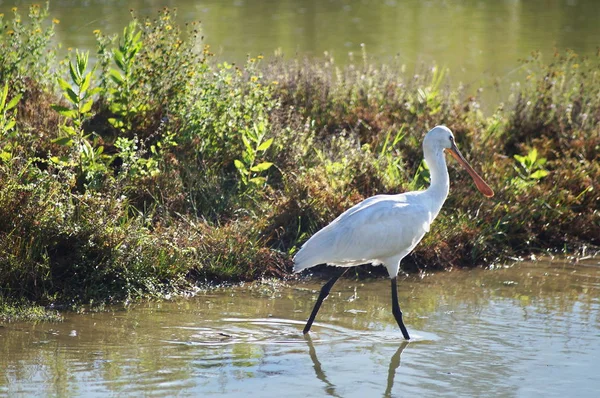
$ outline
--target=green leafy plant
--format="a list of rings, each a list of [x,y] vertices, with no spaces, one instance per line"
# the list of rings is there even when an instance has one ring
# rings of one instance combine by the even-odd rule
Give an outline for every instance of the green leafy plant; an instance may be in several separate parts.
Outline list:
[[[32,81],[43,86],[50,83],[55,55],[55,49],[49,48],[54,32],[54,26],[61,21],[53,18],[51,23],[45,23],[48,16],[49,2],[44,7],[34,4],[30,6],[28,14],[29,20],[25,21],[19,12],[17,7],[12,8],[13,18],[9,21],[4,21],[4,14],[0,14],[0,81],[5,82],[9,81],[13,82],[13,88],[20,91],[25,90],[30,85]],[[26,83],[26,78],[32,79]]]
[[[427,163],[423,160],[419,164],[413,178],[409,183],[408,189],[409,191],[426,189],[430,183],[430,172]]]
[[[379,153],[379,164],[383,163],[383,169],[382,171],[386,185],[393,189],[401,185],[406,180],[402,165],[402,158],[397,152],[396,146],[405,136],[403,131],[405,127],[401,127],[393,137],[391,129],[387,134]]]
[[[256,190],[264,186],[267,180],[263,174],[272,167],[273,163],[264,159],[266,153],[273,143],[273,138],[266,139],[269,125],[268,112],[278,105],[271,99],[271,89],[262,85],[262,73],[258,68],[257,58],[249,58],[246,68],[246,76],[238,70],[234,73],[232,83],[236,81],[244,84],[234,90],[234,94],[242,104],[235,106],[236,113],[232,114],[239,127],[237,132],[231,131],[241,139],[242,147],[241,158],[234,159],[234,164],[239,173],[242,190],[247,192]]]
[[[207,62],[198,64],[190,81],[189,100],[192,106],[175,108],[178,112],[178,116],[186,122],[177,137],[178,142],[191,149],[187,156],[194,154],[193,161],[205,169],[202,177],[198,177],[198,172],[184,173],[184,183],[191,188],[190,195],[193,199],[194,207],[211,213],[215,208],[229,208],[230,204],[237,202],[239,193],[244,194],[241,201],[247,203],[248,196],[260,192],[267,181],[267,172],[273,167],[273,160],[267,156],[276,150],[271,132],[270,113],[278,107],[278,101],[272,98],[273,85],[264,84],[263,73],[257,64],[261,57],[250,58],[243,69],[226,62],[214,65]],[[231,187],[231,180],[237,181],[236,186]],[[215,197],[214,192],[220,192],[221,196]],[[203,51],[208,57],[208,47]]]
[[[148,176],[155,177],[161,172],[160,165],[164,155],[163,151],[169,148],[177,145],[174,139],[174,134],[168,133],[160,140],[150,146],[149,150],[144,150],[143,145],[137,137],[131,139],[124,137],[118,137],[113,145],[119,150],[119,156],[122,161],[122,169],[121,178],[130,177],[143,177]]]
[[[517,176],[512,179],[512,182],[518,190],[523,190],[538,183],[543,178],[549,174],[549,170],[543,169],[548,159],[544,158],[538,157],[538,153],[536,148],[532,148],[526,156],[515,154],[514,157],[517,163],[515,166],[515,171],[517,172]]]
[[[71,105],[67,107],[59,105],[54,105],[53,108],[63,116],[72,122],[75,128],[63,127],[62,131],[66,133],[68,138],[79,138],[79,136],[84,119],[90,117],[93,103],[93,96],[98,90],[91,87],[91,83],[94,71],[86,72],[89,56],[89,52],[79,52],[77,49],[75,62],[69,60],[69,71],[74,87],[64,79],[59,77],[58,82],[64,97]],[[61,142],[61,144],[66,144],[71,145],[70,141]]]
[[[104,149],[103,145],[97,145],[91,134],[86,134],[83,128],[84,121],[90,117],[95,94],[99,91],[91,86],[94,70],[87,72],[89,53],[76,51],[75,62],[69,61],[69,72],[73,85],[62,78],[58,77],[58,83],[69,106],[57,105],[52,106],[59,114],[65,118],[65,123],[60,126],[61,136],[53,141],[57,144],[72,148],[72,155],[68,158],[51,157],[51,161],[58,165],[75,167],[79,179],[83,177],[86,184],[97,184],[106,172],[110,157],[104,154]]]
[[[0,160],[6,161],[12,158],[11,148],[9,144],[5,144],[5,137],[12,133],[16,123],[16,114],[17,112],[15,108],[23,95],[19,93],[8,100],[8,94],[9,90],[8,83],[5,84],[0,94]]]
[[[425,86],[417,88],[417,94],[410,107],[411,112],[418,114],[425,112],[430,116],[434,116],[442,111],[443,99],[441,88],[442,84],[444,81],[446,73],[446,69],[442,69],[434,66],[431,71],[431,80],[429,84]]]
[[[137,78],[135,71],[136,56],[142,48],[143,44],[141,40],[142,31],[138,30],[136,21],[132,21],[124,30],[121,38],[118,47],[113,50],[113,59],[118,69],[112,68],[109,72],[110,79],[114,82],[114,86],[109,89],[109,96],[108,101],[110,111],[114,113],[115,117],[109,118],[109,122],[116,128],[122,131],[131,131],[133,124],[133,118],[147,110],[147,105],[140,101],[138,89],[136,88]]]
[[[235,167],[239,171],[241,178],[241,182],[244,187],[258,188],[266,183],[266,179],[261,174],[273,166],[272,162],[258,160],[270,148],[273,143],[273,138],[264,139],[266,134],[264,122],[260,122],[251,128],[242,130],[241,135],[241,139],[244,145],[244,149],[242,153],[242,158],[234,160]]]

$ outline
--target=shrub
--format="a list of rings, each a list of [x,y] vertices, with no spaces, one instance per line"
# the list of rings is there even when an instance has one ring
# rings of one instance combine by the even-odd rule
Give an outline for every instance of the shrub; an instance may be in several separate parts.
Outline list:
[[[78,49],[57,65],[51,39],[55,21],[48,21],[48,8],[32,6],[28,23],[15,11],[12,20],[0,24],[0,205],[0,311],[9,312],[5,303],[78,303],[122,301],[187,292],[193,284],[289,276],[293,254],[306,239],[352,205],[374,194],[402,192],[426,187],[430,177],[422,159],[422,136],[433,126],[444,123],[454,131],[460,149],[497,192],[491,201],[477,194],[469,176],[449,161],[452,192],[431,231],[403,265],[409,270],[485,265],[531,251],[568,250],[600,245],[600,214],[597,209],[600,175],[600,101],[597,60],[582,60],[573,53],[557,54],[549,64],[535,56],[526,62],[528,77],[514,88],[513,98],[487,117],[480,111],[478,99],[448,85],[446,71],[433,66],[416,75],[408,74],[400,64],[378,65],[363,52],[361,59],[342,67],[327,59],[265,62],[259,55],[238,66],[214,58],[208,45],[198,46],[197,23],[180,30],[174,12],[163,8],[155,19],[138,20],[135,16],[120,36],[108,37],[97,31],[98,49],[95,64]]]

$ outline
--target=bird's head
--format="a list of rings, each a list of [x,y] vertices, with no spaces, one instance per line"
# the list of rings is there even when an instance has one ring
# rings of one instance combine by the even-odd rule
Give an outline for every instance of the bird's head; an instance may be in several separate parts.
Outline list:
[[[487,197],[491,197],[495,194],[486,182],[478,175],[465,159],[457,147],[455,141],[454,136],[451,130],[445,126],[436,126],[426,134],[423,144],[424,148],[435,151],[444,150],[457,160],[467,171],[471,176],[480,192]]]
[[[451,130],[445,126],[441,125],[435,127],[428,132],[425,137],[423,143],[424,148],[427,148],[436,151],[446,150],[451,148],[454,144],[454,136]]]

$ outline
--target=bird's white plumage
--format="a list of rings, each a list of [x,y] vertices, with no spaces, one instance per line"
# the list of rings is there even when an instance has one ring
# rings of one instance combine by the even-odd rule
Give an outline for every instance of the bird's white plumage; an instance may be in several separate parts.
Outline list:
[[[473,169],[464,158],[456,146],[452,132],[444,126],[438,126],[428,132],[423,140],[423,149],[425,161],[429,167],[431,182],[427,190],[394,195],[379,195],[369,198],[347,210],[328,225],[312,236],[302,247],[294,258],[294,268],[295,272],[323,263],[344,267],[349,267],[366,263],[383,264],[386,268],[391,279],[392,297],[392,312],[405,339],[409,341],[410,337],[404,322],[397,295],[397,275],[402,259],[411,252],[429,230],[431,224],[439,212],[449,192],[449,178],[444,153],[446,149],[470,174],[480,192],[488,197],[493,197],[493,191]],[[343,272],[333,276],[323,287],[303,331],[304,335],[309,332],[321,305]]]
[[[439,212],[448,194],[449,179],[443,151],[453,145],[453,135],[445,126],[437,126],[426,135],[423,145],[425,160],[430,168],[431,186],[426,190],[393,195],[378,195],[367,199],[350,208],[325,227],[312,236],[302,247],[293,260],[295,273],[319,264],[327,264],[346,267],[369,263],[385,265],[391,278],[398,274],[400,262],[407,254],[411,252],[429,230],[431,224]]]
[[[367,263],[380,264],[392,266],[397,264],[388,264],[387,260],[402,254],[402,258],[412,250],[429,229],[429,224],[433,221],[434,215],[431,210],[420,202],[425,191],[398,195],[378,195],[360,203],[351,208],[338,217],[330,224],[318,232],[305,244],[296,256],[294,271],[298,272],[314,265],[323,263],[340,266],[353,266]]]

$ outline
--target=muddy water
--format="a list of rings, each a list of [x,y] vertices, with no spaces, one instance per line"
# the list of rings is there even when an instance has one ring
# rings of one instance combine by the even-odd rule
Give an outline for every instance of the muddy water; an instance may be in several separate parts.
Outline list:
[[[349,279],[340,280],[324,304],[308,340],[300,333],[323,281],[302,281],[285,286],[262,284],[208,291],[192,299],[175,302],[142,304],[131,309],[89,314],[67,314],[63,324],[0,324],[0,395],[91,396],[99,395],[206,396],[273,396],[300,397],[329,395],[343,397],[388,396],[598,396],[600,389],[600,265],[596,259],[576,265],[547,259],[536,263],[522,263],[507,269],[461,271],[403,278],[399,284],[399,298],[412,341],[404,342],[391,314],[388,280],[357,281]]]

